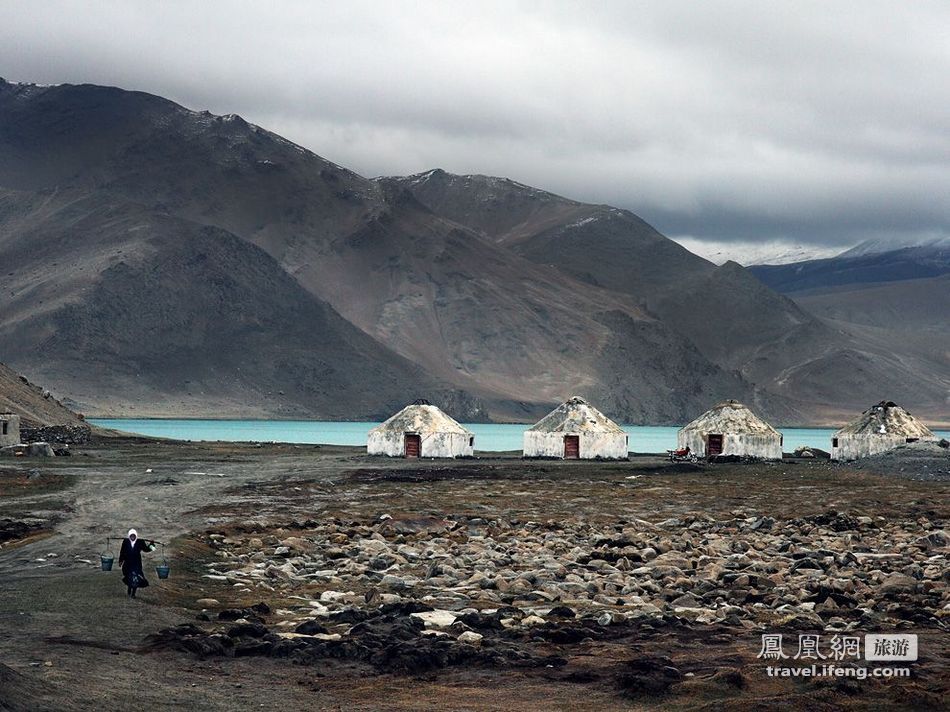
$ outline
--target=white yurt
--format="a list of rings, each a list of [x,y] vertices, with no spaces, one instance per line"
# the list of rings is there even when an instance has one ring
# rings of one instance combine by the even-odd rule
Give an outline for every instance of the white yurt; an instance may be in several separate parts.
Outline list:
[[[580,397],[572,397],[563,403],[523,434],[523,453],[526,458],[600,459],[626,459],[628,455],[628,436],[622,428]]]
[[[890,450],[904,444],[920,441],[937,441],[938,439],[930,429],[907,411],[893,402],[882,401],[865,411],[856,419],[835,433],[832,439],[831,458],[837,460],[851,460]]]
[[[681,429],[677,435],[678,450],[689,448],[691,453],[701,457],[725,455],[775,460],[782,459],[782,435],[769,424],[757,416],[746,406],[734,400],[727,400],[718,404]]]
[[[424,400],[417,400],[368,432],[367,454],[411,458],[453,458],[474,456],[474,435],[437,407]]]

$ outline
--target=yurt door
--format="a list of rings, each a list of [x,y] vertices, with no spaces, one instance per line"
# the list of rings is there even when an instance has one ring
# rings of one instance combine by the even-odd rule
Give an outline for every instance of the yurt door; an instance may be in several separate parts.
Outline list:
[[[573,435],[566,435],[564,438],[564,459],[579,459],[579,436]]]
[[[723,434],[709,434],[707,444],[707,456],[712,456],[721,454],[723,450]]]
[[[417,434],[411,434],[407,433],[405,436],[405,458],[416,458],[420,457],[421,449],[421,436]]]

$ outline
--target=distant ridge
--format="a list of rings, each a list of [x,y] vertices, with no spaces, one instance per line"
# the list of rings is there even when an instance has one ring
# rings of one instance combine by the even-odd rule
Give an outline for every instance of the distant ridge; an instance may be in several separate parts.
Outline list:
[[[750,271],[766,284],[780,292],[790,294],[812,290],[823,290],[850,285],[889,282],[936,277],[950,273],[950,239],[926,241],[922,244],[887,249],[886,243],[871,241],[863,243],[835,257],[777,266],[764,265],[751,267]]]

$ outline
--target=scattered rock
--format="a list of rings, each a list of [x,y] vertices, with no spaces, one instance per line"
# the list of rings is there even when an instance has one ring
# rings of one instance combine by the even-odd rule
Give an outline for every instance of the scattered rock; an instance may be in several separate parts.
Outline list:
[[[815,459],[830,459],[830,453],[815,447],[805,446],[801,446],[794,451],[794,455],[797,457]]]
[[[835,511],[786,520],[740,510],[721,520],[699,511],[654,523],[633,520],[620,526],[598,526],[571,520],[545,523],[472,517],[397,516],[360,522],[324,521],[289,525],[270,534],[247,537],[208,532],[219,557],[204,576],[210,580],[288,595],[314,584],[324,588],[318,599],[281,613],[289,631],[300,625],[299,635],[335,635],[337,626],[359,626],[383,615],[415,621],[421,629],[450,633],[453,640],[468,630],[493,640],[502,633],[568,641],[609,634],[631,623],[644,626],[693,625],[773,626],[806,631],[859,624],[877,629],[917,621],[913,604],[930,611],[946,590],[948,536],[940,520],[923,517],[894,522],[857,511]],[[270,610],[226,609],[217,613],[220,621],[261,623]],[[218,609],[220,604],[202,600],[201,607]]]
[[[435,610],[431,611],[419,612],[410,614],[411,616],[420,620],[428,627],[447,627],[452,625],[455,621],[457,617],[453,612],[442,610]]]
[[[657,658],[647,658],[630,661],[627,665],[627,669],[617,677],[617,683],[624,696],[631,699],[651,698],[666,695],[672,686],[682,680],[682,675],[669,658],[659,657]]]
[[[300,634],[309,635],[326,634],[329,632],[326,627],[314,620],[309,620],[297,625],[294,629],[295,632]]]
[[[938,530],[930,533],[915,540],[914,545],[923,549],[944,548],[950,545],[950,538],[946,531]]]
[[[886,577],[878,588],[878,592],[884,596],[891,596],[903,593],[911,593],[917,589],[918,581],[912,577],[896,573]]]
[[[27,455],[33,457],[54,457],[55,453],[51,445],[46,442],[31,442],[28,446]]]

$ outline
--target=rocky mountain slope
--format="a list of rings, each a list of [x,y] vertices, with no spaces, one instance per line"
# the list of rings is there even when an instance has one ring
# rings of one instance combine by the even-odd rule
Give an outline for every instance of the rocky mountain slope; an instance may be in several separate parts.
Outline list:
[[[776,266],[757,266],[749,269],[766,283],[785,293],[806,310],[837,331],[845,334],[862,348],[849,350],[846,359],[820,361],[821,368],[837,372],[840,381],[861,387],[854,373],[873,367],[878,373],[876,383],[891,385],[895,373],[904,375],[899,392],[932,418],[947,423],[950,401],[950,240],[943,238],[897,247],[883,241],[867,241],[833,258]]]
[[[0,194],[0,261],[15,267],[7,276],[0,340],[5,357],[39,375],[82,409],[128,415],[201,413],[294,416],[318,413],[323,417],[379,417],[421,390],[450,403],[459,412],[478,417],[477,404],[374,341],[297,283],[263,250],[221,229],[151,212],[141,206],[106,194],[59,191],[44,195]]]
[[[20,415],[22,427],[36,428],[54,425],[77,426],[83,425],[83,420],[54,397],[52,393],[30,382],[4,364],[0,362],[0,412],[11,412]]]
[[[791,299],[768,288],[748,270],[731,261],[718,268],[667,239],[634,214],[606,206],[582,204],[507,180],[485,176],[456,176],[437,170],[405,178],[387,179],[403,186],[436,212],[460,221],[539,264],[552,265],[582,281],[630,296],[723,370],[736,372],[754,386],[751,402],[787,423],[790,415],[779,412],[776,395],[785,408],[808,414],[806,420],[836,422],[883,390],[899,393],[914,402],[919,411],[946,418],[948,407],[945,385],[950,370],[938,360],[923,358],[913,349],[902,349],[901,342],[816,316]]]
[[[907,390],[919,403],[943,394],[945,405],[950,406],[950,273],[938,277],[864,284],[854,284],[822,292],[815,291],[794,295],[795,301],[837,329],[856,335],[864,341],[876,344],[880,351],[890,353],[896,368],[921,374],[921,381]]]
[[[865,347],[767,288],[737,265],[714,266],[666,238],[628,210],[578,203],[503,179],[432,172],[404,179],[368,180],[235,116],[212,116],[142,93],[89,85],[45,87],[0,82],[0,260],[5,274],[0,305],[0,353],[17,368],[69,395],[87,412],[122,414],[256,415],[343,418],[378,417],[419,396],[441,403],[457,418],[534,418],[575,392],[588,397],[614,418],[634,422],[683,422],[725,396],[753,402],[767,415],[786,423],[810,421],[829,403],[861,404],[878,398],[880,377],[903,389],[902,377],[863,368],[869,384],[856,390],[813,376],[808,362],[817,352],[828,362]],[[817,380],[807,397],[798,384]]]

